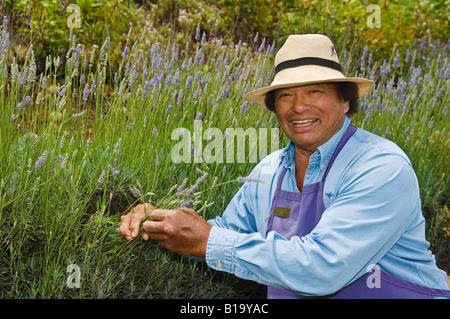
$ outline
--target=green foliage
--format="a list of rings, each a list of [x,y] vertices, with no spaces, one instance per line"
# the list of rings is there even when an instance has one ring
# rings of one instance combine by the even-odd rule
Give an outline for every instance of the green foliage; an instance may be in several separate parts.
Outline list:
[[[268,43],[275,41],[277,46],[281,45],[290,33],[322,33],[330,36],[339,48],[356,49],[361,53],[366,44],[379,58],[389,55],[394,45],[403,50],[412,45],[417,41],[426,40],[431,36],[445,42],[449,37],[449,0],[410,1],[404,0],[384,1],[379,3],[381,28],[369,28],[367,21],[373,12],[367,10],[371,2],[364,0],[354,0],[350,1],[284,0],[275,1],[265,0],[239,1],[221,0],[217,1],[197,0],[146,1],[140,2],[111,0],[99,2],[85,0],[75,3],[81,8],[81,27],[74,32],[81,43],[90,49],[104,41],[105,37],[109,36],[113,48],[123,49],[130,27],[150,29],[153,34],[148,41],[157,39],[165,43],[172,38],[183,44],[194,39],[196,25],[200,26],[202,33],[206,32],[208,39],[214,37],[236,42],[240,40],[251,45],[260,45],[253,40],[258,33],[260,42],[264,37]],[[27,47],[33,43],[36,48],[35,54],[38,60],[42,60],[48,55],[63,54],[69,45],[67,36],[68,30],[67,24],[73,11],[69,10],[68,3],[63,4],[59,1],[42,0],[38,1],[10,1],[6,1],[2,12],[8,15],[16,34],[12,42],[17,50],[18,46]],[[139,32],[128,34],[131,42],[138,40]],[[119,58],[119,54],[112,53],[111,58],[113,62]],[[26,49],[16,52],[22,57]]]
[[[379,5],[380,11],[380,28],[369,28],[367,21],[373,12],[367,9],[372,2],[364,0],[338,1],[299,0],[279,1],[235,1],[221,0],[214,2],[222,12],[221,16],[223,23],[218,29],[220,34],[225,34],[236,40],[242,40],[251,43],[254,36],[257,32],[269,41],[276,40],[278,45],[282,44],[289,35],[295,33],[321,33],[330,36],[338,47],[346,49],[355,48],[354,43],[358,43],[356,47],[362,54],[362,49],[367,45],[371,51],[377,50],[377,56],[388,56],[396,44],[402,50],[409,47],[416,41],[425,40],[430,36],[445,42],[449,37],[449,0],[429,1],[408,1],[404,0],[384,1],[375,4]]]
[[[108,35],[111,42],[117,44],[125,39],[136,18],[142,18],[137,12],[135,3],[131,1],[77,1],[75,5],[79,7],[80,21],[79,29],[75,24],[77,13],[70,3],[52,0],[38,0],[28,1],[24,0],[14,1],[5,1],[5,7],[2,11],[8,14],[15,32],[12,42],[13,48],[17,50],[19,46],[26,47],[32,45],[36,46],[35,54],[37,61],[43,61],[48,54],[52,56],[64,54],[69,46],[68,30],[72,27],[77,35],[78,42],[92,48],[92,46],[102,43]],[[16,52],[21,58],[24,52]],[[38,66],[42,69],[42,65]]]

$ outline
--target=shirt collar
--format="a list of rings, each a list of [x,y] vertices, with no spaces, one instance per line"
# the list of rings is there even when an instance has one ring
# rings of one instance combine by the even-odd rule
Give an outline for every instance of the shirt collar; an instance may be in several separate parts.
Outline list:
[[[311,155],[310,159],[310,163],[313,162],[320,161],[321,166],[323,169],[327,165],[339,142],[350,124],[350,120],[348,116],[345,116],[344,124],[341,129],[326,142],[318,147],[317,151]],[[295,149],[294,145],[291,140],[283,151],[281,155],[281,161],[282,165],[288,168],[293,168],[295,165]]]

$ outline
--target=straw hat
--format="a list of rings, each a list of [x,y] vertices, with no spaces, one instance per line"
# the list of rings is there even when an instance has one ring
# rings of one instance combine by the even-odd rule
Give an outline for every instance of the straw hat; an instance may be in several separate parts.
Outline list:
[[[285,43],[275,56],[275,74],[274,79],[270,86],[260,88],[246,94],[245,100],[255,103],[266,109],[265,101],[266,93],[275,89],[311,84],[330,82],[352,82],[357,84],[359,88],[359,97],[365,95],[373,85],[373,81],[367,79],[354,77],[346,77],[342,72],[342,68],[333,44],[329,38],[323,35],[317,34],[306,34],[302,35],[293,35],[289,36]]]

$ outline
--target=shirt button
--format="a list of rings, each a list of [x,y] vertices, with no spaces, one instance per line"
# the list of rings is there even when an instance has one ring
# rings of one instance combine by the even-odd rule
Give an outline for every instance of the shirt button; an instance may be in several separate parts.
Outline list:
[[[252,278],[252,279],[256,281],[257,279],[257,277],[253,275]]]
[[[320,168],[321,166],[321,169],[324,169],[325,166],[323,165],[325,164],[321,164]]]
[[[219,261],[218,261],[216,266],[219,268],[222,268],[222,263]]]

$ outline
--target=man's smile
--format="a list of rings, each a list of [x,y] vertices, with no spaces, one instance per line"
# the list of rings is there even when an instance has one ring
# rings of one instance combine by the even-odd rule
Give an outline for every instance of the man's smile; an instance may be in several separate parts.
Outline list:
[[[299,129],[308,128],[312,127],[318,120],[319,119],[305,119],[301,120],[296,120],[290,121],[290,125],[295,129]]]

